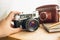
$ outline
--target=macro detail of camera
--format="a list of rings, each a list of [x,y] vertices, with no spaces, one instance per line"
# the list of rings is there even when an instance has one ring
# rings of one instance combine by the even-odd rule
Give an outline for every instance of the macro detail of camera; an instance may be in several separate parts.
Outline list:
[[[15,15],[15,17],[14,24],[15,28],[23,26],[22,27],[22,29],[27,30],[25,31],[30,31],[31,32],[37,30],[39,26],[39,17],[37,17],[36,13],[31,13],[33,14],[19,14]]]

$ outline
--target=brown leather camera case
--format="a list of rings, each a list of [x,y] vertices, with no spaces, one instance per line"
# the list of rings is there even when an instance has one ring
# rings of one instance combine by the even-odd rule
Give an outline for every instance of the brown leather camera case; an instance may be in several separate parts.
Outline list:
[[[40,19],[40,23],[52,23],[59,22],[59,13],[57,9],[59,9],[58,5],[43,5],[45,6],[41,6],[35,9],[39,12]]]

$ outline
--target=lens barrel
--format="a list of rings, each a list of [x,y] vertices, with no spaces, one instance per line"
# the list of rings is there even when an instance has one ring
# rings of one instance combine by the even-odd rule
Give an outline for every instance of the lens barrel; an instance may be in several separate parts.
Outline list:
[[[27,20],[25,25],[27,30],[31,32],[37,30],[39,26],[39,24],[38,20],[34,19],[29,19]]]

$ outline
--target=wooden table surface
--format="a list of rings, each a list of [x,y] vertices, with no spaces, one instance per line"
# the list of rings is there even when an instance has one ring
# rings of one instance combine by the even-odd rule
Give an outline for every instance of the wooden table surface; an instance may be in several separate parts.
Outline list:
[[[18,33],[11,35],[8,36],[14,38],[16,39],[25,40],[60,40],[60,32],[53,33],[49,33],[44,29],[42,25],[40,25],[40,27],[34,32],[30,32],[22,31]]]

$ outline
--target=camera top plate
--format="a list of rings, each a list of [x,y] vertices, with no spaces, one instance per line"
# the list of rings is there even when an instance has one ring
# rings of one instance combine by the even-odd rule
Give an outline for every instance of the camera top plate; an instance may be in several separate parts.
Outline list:
[[[34,12],[32,13],[28,14],[26,13],[25,13],[21,14],[23,13],[15,15],[15,20],[23,20],[29,18],[38,18],[39,17],[38,12]]]

